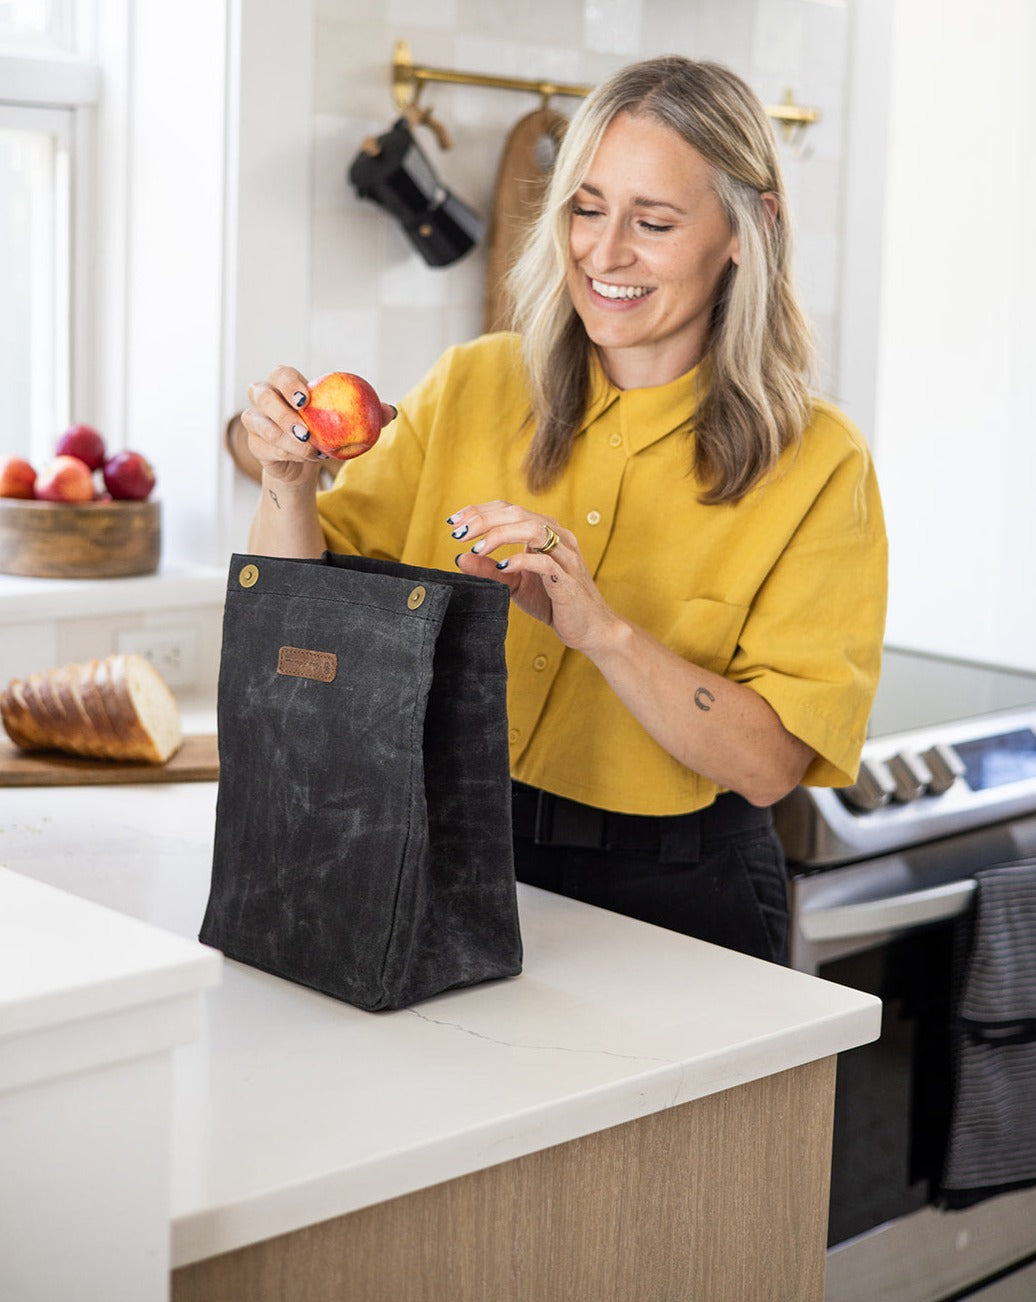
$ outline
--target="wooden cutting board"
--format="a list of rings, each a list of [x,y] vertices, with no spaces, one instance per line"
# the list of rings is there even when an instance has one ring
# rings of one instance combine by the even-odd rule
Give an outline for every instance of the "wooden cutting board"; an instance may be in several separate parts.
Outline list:
[[[505,277],[521,246],[530,224],[538,213],[548,183],[553,160],[553,151],[568,125],[568,118],[548,107],[543,107],[528,114],[519,121],[508,136],[498,169],[487,237],[487,256],[484,291],[483,328],[486,332],[509,328],[510,301],[505,289]]]
[[[6,741],[0,742],[0,787],[130,784],[137,783],[215,781],[220,776],[216,735],[190,735],[185,737],[179,751],[163,765],[155,765],[83,758],[56,752],[23,752]]]

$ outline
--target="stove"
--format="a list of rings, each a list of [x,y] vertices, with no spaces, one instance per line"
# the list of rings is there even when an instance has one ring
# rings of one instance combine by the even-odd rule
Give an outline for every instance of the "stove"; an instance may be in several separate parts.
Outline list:
[[[884,854],[901,847],[958,834],[1036,811],[1036,674],[887,647],[856,784],[844,790],[799,787],[775,809],[778,830],[793,870],[822,868]]]
[[[880,1040],[839,1056],[835,1102],[826,1298],[830,1302],[930,1302],[939,1299],[1036,1297],[1036,1186],[988,1198],[965,1210],[947,1211],[940,1202],[940,1180],[953,1108],[953,1055],[961,943],[974,908],[977,872],[986,867],[1036,858],[1036,673],[888,647],[856,784],[845,790],[799,787],[775,808],[775,820],[788,858],[791,963],[794,968],[879,996],[884,1006]]]

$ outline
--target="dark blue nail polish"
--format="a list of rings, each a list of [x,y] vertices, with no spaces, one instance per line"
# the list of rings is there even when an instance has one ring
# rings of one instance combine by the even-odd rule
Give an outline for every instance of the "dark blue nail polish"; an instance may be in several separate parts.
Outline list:
[[[496,569],[501,570],[506,569],[510,561],[506,558],[496,563]]]
[[[456,519],[456,515],[452,515],[447,518],[446,523],[450,525],[455,524]]]
[[[465,537],[468,532],[468,525],[463,525],[453,531],[451,536],[455,539],[459,540]]]
[[[310,439],[311,435],[309,430],[302,426],[296,425],[292,425],[292,432],[295,438],[301,442],[306,442]]]
[[[304,406],[307,400],[306,394],[300,391],[298,391],[293,394],[293,399],[294,405],[298,408]]]
[[[463,553],[458,553],[454,559],[455,566],[459,567],[459,561]]]

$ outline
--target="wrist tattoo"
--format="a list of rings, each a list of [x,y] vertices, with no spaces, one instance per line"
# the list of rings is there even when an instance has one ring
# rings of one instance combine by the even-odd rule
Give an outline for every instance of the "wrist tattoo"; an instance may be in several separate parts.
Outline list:
[[[707,689],[703,687],[699,687],[694,694],[694,703],[700,710],[708,712],[711,708],[711,703],[715,701],[715,696]]]
[[[269,490],[269,496],[278,510],[281,510],[281,505],[274,489]]]

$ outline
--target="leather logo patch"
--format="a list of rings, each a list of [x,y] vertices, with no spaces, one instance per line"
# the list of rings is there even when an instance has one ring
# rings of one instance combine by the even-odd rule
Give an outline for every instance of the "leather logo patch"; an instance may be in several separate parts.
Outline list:
[[[277,669],[278,674],[305,678],[328,683],[335,679],[337,672],[337,657],[335,653],[312,650],[288,646],[282,646],[279,650]]]

